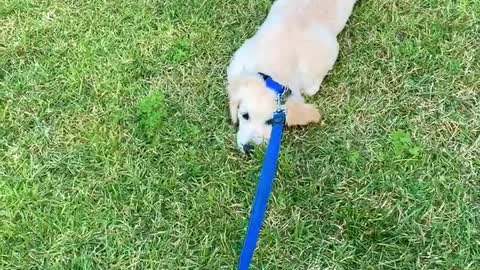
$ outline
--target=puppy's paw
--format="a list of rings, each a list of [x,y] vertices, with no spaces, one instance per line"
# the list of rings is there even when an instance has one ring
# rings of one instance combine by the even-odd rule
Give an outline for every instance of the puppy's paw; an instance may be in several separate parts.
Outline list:
[[[287,101],[285,105],[286,105],[287,113],[286,121],[288,126],[301,126],[306,125],[312,123],[317,123],[321,121],[321,116],[318,110],[312,105],[301,102],[295,101]]]

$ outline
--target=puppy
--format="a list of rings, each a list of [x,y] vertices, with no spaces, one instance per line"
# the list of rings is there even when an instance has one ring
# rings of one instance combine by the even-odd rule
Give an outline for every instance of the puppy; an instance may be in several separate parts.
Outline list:
[[[339,47],[337,41],[337,36],[343,29],[351,13],[356,0],[276,0],[272,6],[266,19],[254,36],[247,40],[234,54],[227,70],[227,91],[232,122],[239,125],[237,136],[237,143],[240,150],[251,149],[254,144],[258,145],[268,140],[271,132],[271,118],[276,108],[275,93],[266,87],[263,77],[259,73],[263,73],[268,75],[277,82],[291,89],[292,93],[285,105],[287,115],[286,122],[288,126],[306,125],[320,121],[320,112],[313,106],[304,102],[303,95],[311,96],[317,93],[324,78],[337,59]]]

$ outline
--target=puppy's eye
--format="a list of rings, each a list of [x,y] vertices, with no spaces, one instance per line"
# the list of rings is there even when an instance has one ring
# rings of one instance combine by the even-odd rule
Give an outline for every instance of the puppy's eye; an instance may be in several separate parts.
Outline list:
[[[242,118],[246,120],[249,120],[249,114],[248,113],[244,113],[243,115],[242,113]]]
[[[265,122],[266,125],[272,125],[273,123],[273,118],[270,119]]]

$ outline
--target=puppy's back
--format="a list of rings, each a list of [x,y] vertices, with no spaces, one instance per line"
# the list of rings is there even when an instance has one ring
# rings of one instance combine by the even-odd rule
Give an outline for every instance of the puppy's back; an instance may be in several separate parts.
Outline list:
[[[351,13],[356,0],[277,0],[273,4],[265,25],[266,26],[281,23],[283,29],[291,27],[298,29],[309,27],[314,24],[319,24],[333,32],[336,35],[342,31]],[[271,24],[267,22],[271,20]]]

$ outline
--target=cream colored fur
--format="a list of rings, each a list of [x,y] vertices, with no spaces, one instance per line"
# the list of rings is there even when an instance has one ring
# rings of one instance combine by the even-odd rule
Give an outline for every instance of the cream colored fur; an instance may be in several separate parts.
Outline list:
[[[249,143],[260,144],[269,138],[271,127],[266,122],[272,115],[275,109],[275,97],[272,91],[266,88],[264,82],[257,72],[262,72],[269,75],[278,82],[292,89],[292,95],[286,104],[287,114],[287,122],[288,126],[303,125],[320,121],[320,112],[312,105],[304,103],[303,95],[313,95],[317,93],[324,78],[336,61],[338,53],[337,35],[342,31],[352,11],[355,0],[276,0],[273,5],[265,21],[254,36],[249,39],[235,52],[227,71],[228,84],[227,89],[230,101],[230,112],[233,123],[239,123],[237,138],[238,146],[242,149],[245,144]]]

